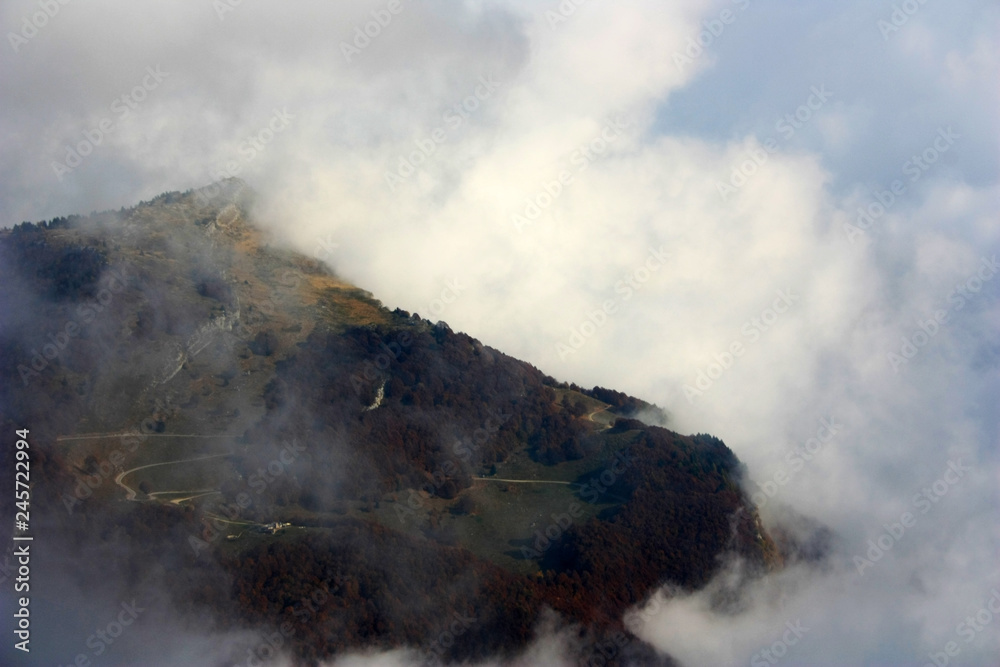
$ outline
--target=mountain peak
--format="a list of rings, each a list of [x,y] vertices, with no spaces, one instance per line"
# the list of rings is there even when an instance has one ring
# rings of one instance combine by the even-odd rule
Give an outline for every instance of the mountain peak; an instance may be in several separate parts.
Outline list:
[[[447,601],[457,594],[483,617],[477,630],[447,652],[455,660],[526,642],[544,610],[551,608],[599,640],[624,631],[622,614],[666,581],[690,588],[706,585],[723,556],[739,557],[760,573],[780,566],[782,558],[740,486],[741,466],[733,453],[716,438],[684,436],[635,419],[652,405],[616,391],[567,385],[468,336],[385,306],[311,258],[269,245],[253,220],[253,193],[241,180],[231,179],[198,190],[161,195],[130,210],[55,221],[26,234],[17,230],[0,234],[0,253],[32,260],[11,263],[0,299],[15,299],[8,285],[30,285],[31,313],[2,330],[5,424],[34,423],[37,447],[49,453],[44,472],[54,483],[38,494],[48,522],[78,550],[104,540],[94,526],[115,525],[140,561],[153,548],[172,554],[173,567],[189,573],[208,561],[233,583],[173,588],[179,604],[265,628],[295,623],[294,651],[300,656],[328,656],[372,640],[396,646],[422,642],[447,614]],[[306,632],[287,600],[301,593],[295,573],[325,586],[330,601]],[[31,345],[49,334],[61,345],[48,360]],[[649,657],[652,649],[635,640],[627,655]],[[109,467],[106,482],[91,488],[83,481]],[[406,580],[421,605],[398,598]],[[139,444],[123,450],[123,433]],[[366,611],[378,599],[381,617]],[[73,322],[53,333],[51,322]],[[167,536],[192,535],[179,543]]]

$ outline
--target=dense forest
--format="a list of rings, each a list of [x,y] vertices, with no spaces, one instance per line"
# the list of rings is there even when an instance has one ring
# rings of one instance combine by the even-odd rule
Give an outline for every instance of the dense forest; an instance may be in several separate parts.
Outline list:
[[[545,555],[541,577],[515,576],[448,544],[413,543],[376,525],[337,524],[337,540],[310,541],[308,548],[275,551],[224,561],[238,579],[236,591],[251,622],[277,617],[294,619],[295,609],[282,607],[282,600],[298,599],[309,586],[294,577],[294,572],[329,569],[350,581],[330,596],[339,617],[317,616],[307,646],[323,645],[331,652],[351,643],[347,636],[366,641],[419,643],[435,632],[431,619],[447,614],[444,592],[461,580],[466,591],[455,603],[477,609],[484,622],[448,654],[456,658],[483,657],[472,649],[494,651],[527,642],[543,608],[548,606],[593,634],[623,631],[620,620],[625,610],[643,601],[649,590],[667,581],[692,590],[705,584],[719,565],[718,556],[728,550],[744,554],[761,572],[778,558],[761,536],[738,483],[739,461],[721,441],[710,436],[687,437],[620,417],[612,432],[641,431],[625,470],[614,482],[614,493],[629,500],[614,516],[572,526]],[[267,488],[274,496],[266,505],[295,503],[316,506],[316,488],[345,465],[353,473],[338,495],[363,499],[406,488],[431,488],[448,498],[471,484],[471,477],[526,443],[532,456],[547,465],[582,455],[590,429],[581,417],[560,407],[542,372],[444,327],[428,327],[397,313],[397,328],[367,328],[313,337],[295,356],[282,363],[268,393],[269,414],[249,438],[329,438],[351,444],[347,460],[339,450],[311,451],[297,483],[283,480]],[[454,432],[471,432],[499,412],[507,416],[489,442],[449,478],[450,487],[430,483],[431,473],[452,457],[446,446]],[[365,378],[365,365],[402,339],[392,363],[373,377]],[[412,553],[405,563],[373,561],[365,552],[386,553],[374,544],[392,540],[392,554]],[[633,411],[645,404],[595,387],[591,394],[615,400],[615,405]],[[394,597],[402,591],[419,596],[435,613],[411,608]],[[382,383],[385,395],[378,410],[365,411]],[[266,461],[245,461],[247,471]],[[308,424],[311,434],[290,425]],[[351,379],[364,378],[359,391]],[[339,638],[325,645],[319,637]],[[292,553],[307,561],[296,565]]]

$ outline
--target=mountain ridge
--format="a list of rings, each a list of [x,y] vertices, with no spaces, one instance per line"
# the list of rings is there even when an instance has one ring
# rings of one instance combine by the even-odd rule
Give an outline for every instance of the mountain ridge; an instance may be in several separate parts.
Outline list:
[[[625,637],[607,663],[671,664],[627,631],[621,616],[667,582],[691,590],[704,586],[727,559],[738,558],[759,573],[781,568],[783,558],[741,486],[742,464],[722,441],[707,435],[685,436],[634,419],[641,410],[658,408],[614,390],[569,385],[449,327],[383,304],[312,259],[275,247],[254,224],[254,196],[244,182],[233,179],[196,191],[166,193],[133,208],[0,231],[3,305],[25,309],[0,331],[4,385],[0,399],[4,427],[32,424],[41,480],[34,489],[46,523],[77,549],[121,548],[126,587],[157,586],[169,591],[170,607],[204,619],[210,631],[292,628],[286,639],[296,661],[306,665],[351,649],[441,646],[438,618],[477,618],[435,656],[455,660],[515,655],[552,610],[576,639],[576,651]],[[166,586],[167,574],[182,575],[183,585]],[[319,590],[324,601],[297,606]]]

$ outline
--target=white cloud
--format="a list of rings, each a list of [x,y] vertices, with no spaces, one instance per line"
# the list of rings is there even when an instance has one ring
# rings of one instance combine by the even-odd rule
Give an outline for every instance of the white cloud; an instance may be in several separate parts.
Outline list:
[[[841,419],[845,430],[779,492],[778,500],[828,524],[847,541],[839,568],[823,574],[796,569],[751,585],[751,611],[735,617],[709,611],[703,595],[681,598],[643,636],[692,664],[742,664],[778,638],[785,621],[800,617],[813,629],[783,664],[816,664],[816,660],[916,662],[945,643],[958,621],[987,597],[994,565],[998,419],[996,412],[998,277],[957,308],[947,298],[1000,248],[997,220],[996,108],[997,42],[982,26],[996,25],[997,11],[981,1],[926,9],[885,43],[875,26],[880,13],[859,4],[794,13],[753,4],[683,72],[671,57],[728,3],[636,1],[612,4],[588,2],[552,29],[544,13],[558,3],[412,3],[349,64],[339,48],[372,9],[310,3],[279,9],[243,4],[221,21],[205,6],[108,16],[120,3],[71,4],[4,69],[4,126],[3,212],[10,222],[131,203],[167,190],[199,185],[240,155],[240,142],[266,124],[275,107],[287,107],[296,119],[241,168],[266,199],[264,221],[309,255],[327,237],[337,243],[332,266],[388,304],[423,314],[451,279],[466,287],[439,318],[560,378],[622,389],[667,407],[678,431],[719,434],[747,464],[755,481],[771,480],[791,448],[813,436],[822,417]],[[860,584],[850,560],[957,456],[975,464],[975,474],[940,503]],[[49,167],[147,67],[160,63],[172,75],[70,176],[59,182]],[[895,179],[907,179],[903,165],[950,122],[964,137],[853,244],[842,228]],[[775,120],[802,103],[803,92],[825,80],[837,96],[723,200],[717,187],[772,135]],[[897,373],[887,357],[942,307],[952,317]],[[445,135],[417,171],[390,190],[385,178],[441,127]],[[501,85],[454,127],[446,115],[491,74]],[[735,343],[744,351],[689,403],[683,392]],[[560,356],[559,349],[609,300],[615,309],[575,353]],[[971,664],[996,651],[996,634],[983,633],[961,650]],[[547,192],[552,203],[520,233],[510,218]],[[800,299],[769,323],[777,291],[791,289]],[[651,250],[663,247],[671,258],[655,271],[641,272]],[[33,3],[8,3],[3,23],[15,26]],[[620,116],[628,126],[604,147],[601,131]],[[697,118],[682,117],[689,100],[696,101]],[[561,171],[573,178],[553,196]]]

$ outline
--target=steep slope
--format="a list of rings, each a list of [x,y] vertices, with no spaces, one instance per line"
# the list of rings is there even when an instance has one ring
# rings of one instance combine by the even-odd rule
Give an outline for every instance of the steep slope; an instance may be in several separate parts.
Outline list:
[[[780,566],[781,558],[739,485],[740,463],[723,442],[709,436],[683,436],[633,419],[636,409],[654,407],[615,391],[564,384],[449,327],[400,310],[392,311],[311,259],[276,248],[252,225],[253,193],[238,180],[194,192],[166,194],[128,210],[16,227],[0,233],[0,300],[5,314],[0,331],[1,417],[5,433],[28,426],[32,433],[35,517],[75,551],[114,549],[123,591],[152,585],[168,590],[171,606],[209,632],[250,626],[283,637],[281,644],[306,663],[356,647],[413,647],[450,660],[512,654],[528,642],[551,609],[573,629],[579,655],[613,644],[609,662],[669,663],[626,632],[621,615],[666,581],[690,589],[705,585],[727,555],[737,555],[761,572]],[[81,588],[108,584],[79,564],[70,577]]]

